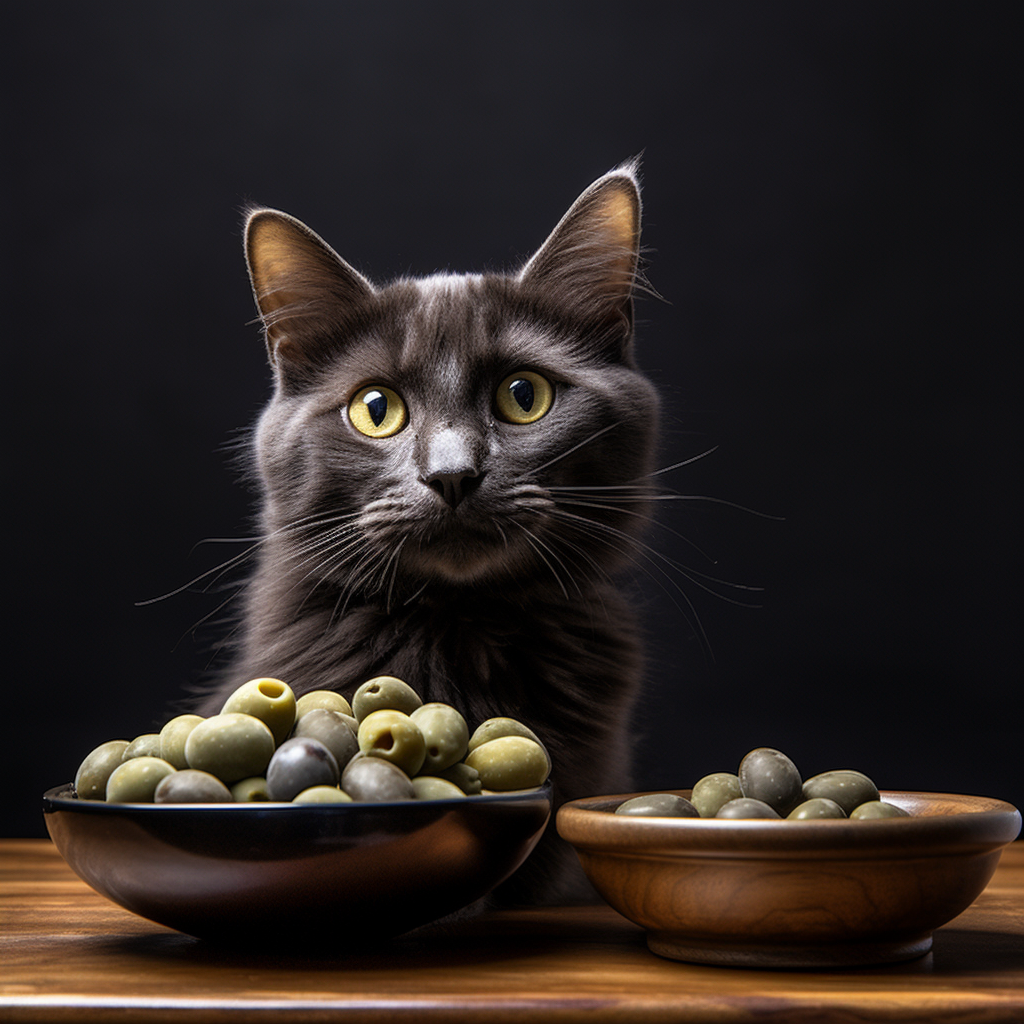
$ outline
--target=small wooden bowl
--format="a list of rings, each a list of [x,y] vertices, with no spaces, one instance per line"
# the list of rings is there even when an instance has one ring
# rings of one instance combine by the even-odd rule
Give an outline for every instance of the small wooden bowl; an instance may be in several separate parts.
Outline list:
[[[983,890],[995,870],[1002,849],[1020,833],[1022,815],[1010,804],[991,798],[932,793],[884,792],[882,798],[907,810],[911,817],[873,820],[727,820],[688,818],[649,818],[614,815],[615,807],[634,794],[579,799],[561,806],[556,818],[558,833],[574,846],[587,875],[603,898],[621,914],[646,929],[649,949],[668,958],[709,964],[763,968],[837,967],[903,961],[930,951],[933,931],[965,910]]]

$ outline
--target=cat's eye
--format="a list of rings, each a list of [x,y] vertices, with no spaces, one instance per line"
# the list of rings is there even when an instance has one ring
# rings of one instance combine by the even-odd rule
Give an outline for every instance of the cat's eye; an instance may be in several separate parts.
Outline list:
[[[550,410],[554,397],[554,388],[546,378],[536,372],[525,370],[521,370],[506,377],[498,387],[495,397],[497,411],[502,418],[509,422],[517,424],[528,424],[537,421]]]
[[[373,385],[360,389],[348,405],[348,417],[353,426],[364,435],[375,438],[389,437],[399,432],[406,424],[408,417],[406,405],[400,396],[392,389],[379,385]]]

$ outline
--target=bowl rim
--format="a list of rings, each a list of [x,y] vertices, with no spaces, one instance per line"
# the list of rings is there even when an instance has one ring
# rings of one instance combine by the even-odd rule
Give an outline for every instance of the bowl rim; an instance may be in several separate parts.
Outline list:
[[[548,779],[541,786],[528,789],[493,792],[435,799],[415,799],[388,801],[361,801],[299,804],[285,801],[272,801],[187,803],[117,802],[83,799],[74,795],[74,783],[69,782],[46,790],[43,795],[44,814],[62,811],[74,813],[117,815],[127,812],[144,815],[157,814],[163,817],[176,813],[235,814],[243,813],[346,815],[370,808],[376,811],[410,806],[438,808],[448,806],[455,808],[485,804],[515,803],[525,800],[544,798],[550,806],[552,798],[552,784]]]
[[[872,851],[888,857],[930,855],[971,847],[979,851],[1001,847],[1014,840],[1021,831],[1021,814],[1013,805],[995,798],[921,791],[882,791],[879,798],[901,805],[913,806],[920,812],[907,817],[850,821],[846,819],[789,820],[781,819],[718,819],[623,816],[611,813],[619,803],[634,796],[666,791],[688,798],[692,790],[661,790],[583,798],[562,805],[555,816],[558,833],[578,849],[624,855],[673,856],[692,854],[757,857],[862,857]]]

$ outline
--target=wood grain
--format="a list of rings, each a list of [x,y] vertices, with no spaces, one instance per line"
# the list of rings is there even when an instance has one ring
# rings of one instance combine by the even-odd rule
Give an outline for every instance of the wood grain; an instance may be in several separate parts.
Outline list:
[[[971,908],[936,934],[933,952],[920,960],[882,968],[813,972],[773,972],[696,966],[660,959],[647,951],[642,931],[607,907],[543,908],[485,915],[350,953],[300,957],[289,954],[289,935],[266,935],[265,952],[245,954],[204,944],[134,916],[95,894],[73,875],[47,840],[0,841],[0,1021],[108,1021],[117,1015],[139,1022],[303,1021],[488,1021],[643,1022],[855,1021],[1024,1022],[1024,842],[1009,846],[990,885]],[[341,923],[358,930],[358,921]]]

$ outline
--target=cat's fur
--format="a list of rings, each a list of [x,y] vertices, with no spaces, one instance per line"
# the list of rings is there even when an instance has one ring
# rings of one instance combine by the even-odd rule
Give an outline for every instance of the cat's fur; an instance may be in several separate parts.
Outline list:
[[[492,715],[516,717],[538,732],[551,754],[556,803],[583,795],[625,791],[629,785],[628,725],[639,683],[641,654],[630,601],[616,578],[644,521],[657,417],[657,394],[634,364],[633,295],[638,277],[640,199],[635,164],[605,174],[585,191],[522,270],[506,275],[442,275],[373,286],[300,222],[274,210],[256,209],[247,218],[246,254],[277,386],[255,433],[254,462],[262,490],[262,546],[248,587],[238,657],[219,689],[208,697],[204,710],[213,714],[229,691],[252,676],[278,676],[297,691],[332,687],[350,696],[358,684],[380,673],[403,677],[427,701],[448,701],[474,726]],[[552,833],[504,890],[508,900],[566,899],[576,891],[575,858]],[[527,426],[503,422],[495,412],[495,388],[510,372],[536,370],[556,385],[548,415]],[[406,399],[409,423],[396,435],[379,440],[359,434],[347,417],[347,405],[359,387],[383,383]]]

